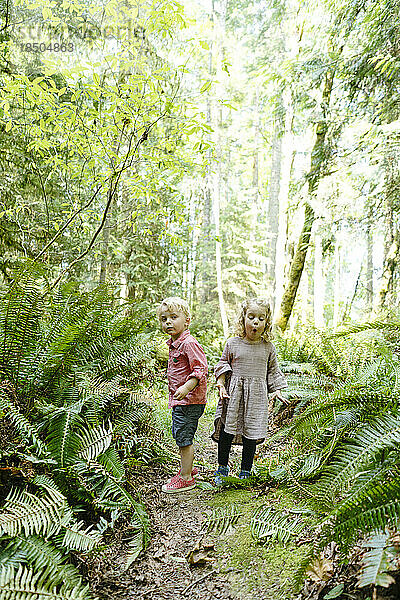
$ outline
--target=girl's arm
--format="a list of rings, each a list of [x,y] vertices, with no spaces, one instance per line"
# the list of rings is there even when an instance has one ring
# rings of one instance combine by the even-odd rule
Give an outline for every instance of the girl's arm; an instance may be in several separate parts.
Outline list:
[[[231,362],[232,360],[232,356],[230,350],[229,339],[225,346],[220,359],[215,367],[214,373],[217,381],[221,375],[225,375],[232,372]]]
[[[224,398],[228,399],[229,395],[225,387],[225,381],[226,377],[224,372],[223,374],[218,377],[216,385],[218,389],[219,397],[222,401]]]
[[[229,398],[229,395],[225,387],[226,379],[226,375],[232,372],[231,362],[232,358],[229,346],[229,339],[225,346],[222,354],[220,359],[215,368],[215,374],[217,382],[216,384],[218,389],[220,399]]]
[[[271,350],[268,359],[267,378],[267,382],[268,392],[273,394],[273,398],[277,397],[283,401],[287,400],[282,398],[281,397],[281,390],[288,387],[287,381],[279,367],[275,347],[271,342]]]
[[[275,398],[277,398],[282,402],[287,405],[291,405],[290,401],[281,394],[281,390],[276,390],[270,397],[271,400],[275,400]]]

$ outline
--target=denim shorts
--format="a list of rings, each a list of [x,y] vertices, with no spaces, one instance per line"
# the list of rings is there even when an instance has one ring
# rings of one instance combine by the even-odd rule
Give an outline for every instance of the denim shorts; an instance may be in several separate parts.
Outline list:
[[[180,447],[188,446],[193,443],[193,439],[198,426],[198,421],[205,409],[205,404],[192,404],[190,405],[179,405],[172,408],[172,434],[179,448]]]

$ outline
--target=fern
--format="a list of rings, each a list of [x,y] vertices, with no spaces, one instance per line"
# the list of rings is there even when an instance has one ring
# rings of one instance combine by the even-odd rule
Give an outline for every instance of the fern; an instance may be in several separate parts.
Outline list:
[[[204,528],[207,534],[213,532],[222,535],[236,526],[240,518],[244,514],[238,512],[236,507],[232,503],[229,508],[223,507],[218,507],[213,510],[207,520]]]
[[[75,427],[84,423],[81,414],[83,404],[81,400],[71,405],[56,410],[52,415],[50,422],[47,439],[48,448],[52,453],[54,457],[58,460],[61,467],[72,463],[77,456],[82,442],[81,438]]]
[[[321,497],[331,498],[333,494],[353,480],[357,472],[373,462],[378,453],[385,449],[391,448],[400,442],[400,415],[387,415],[377,418],[373,422],[362,427],[352,440],[342,444],[337,450],[333,460],[327,468],[325,474],[314,488],[314,492]]]
[[[390,536],[389,534],[376,534],[365,543],[365,546],[372,548],[363,557],[361,571],[358,577],[358,586],[363,587],[372,585],[377,586],[388,587],[395,582],[394,578],[387,572],[397,570],[398,552],[394,546],[389,546],[388,543]]]
[[[114,447],[109,447],[102,455],[98,456],[98,462],[103,465],[106,469],[112,476],[118,480],[122,480],[125,475],[125,469],[121,460],[118,453]]]
[[[9,397],[7,393],[0,393],[0,407],[8,417],[14,425],[19,433],[29,440],[32,444],[34,449],[37,451],[39,456],[42,456],[48,454],[46,447],[40,438],[38,428],[34,425],[24,416],[19,408]],[[4,389],[5,383],[2,383],[0,387]]]
[[[88,429],[80,436],[80,447],[77,453],[78,458],[89,462],[96,459],[99,455],[104,453],[110,446],[112,438],[112,428],[110,422],[107,430],[105,426],[100,426],[94,429]]]
[[[256,540],[266,542],[275,540],[285,544],[294,536],[300,535],[303,531],[305,527],[300,517],[291,517],[279,511],[275,511],[270,506],[262,506],[255,511],[251,521],[251,534]]]
[[[150,523],[148,515],[143,505],[135,502],[134,511],[128,528],[133,528],[133,535],[129,543],[126,557],[125,568],[127,569],[136,559],[143,550],[146,549],[150,539]]]
[[[63,527],[65,531],[61,546],[78,551],[87,551],[91,550],[102,543],[102,535],[91,526],[84,528],[84,522],[79,522]]]
[[[37,572],[40,571],[44,577],[49,579],[56,585],[66,580],[71,584],[77,584],[81,583],[81,577],[78,570],[72,565],[64,563],[69,559],[67,555],[54,547],[52,543],[36,536],[16,536],[7,546],[4,551],[4,557],[11,555],[17,561],[12,565],[17,567],[19,562],[25,562]],[[0,558],[0,564],[4,566],[3,554]]]
[[[65,497],[54,489],[47,488],[45,497],[42,498],[25,491],[14,488],[10,492],[5,501],[3,511],[0,515],[0,534],[14,536],[18,535],[22,532],[27,536],[41,533],[44,535],[49,534],[60,528],[67,507]]]
[[[40,572],[36,573],[22,565],[16,570],[11,566],[0,569],[0,596],[1,600],[90,600],[92,597],[89,591],[89,586],[83,586],[79,584],[72,587],[66,584],[60,586],[56,588],[51,581],[45,579]]]
[[[398,523],[400,518],[400,484],[397,477],[391,481],[384,480],[363,489],[362,493],[344,501],[343,506],[339,505],[337,509],[329,516],[326,526],[328,530],[328,538],[335,537],[342,545],[347,546],[354,541],[361,532],[381,531]]]

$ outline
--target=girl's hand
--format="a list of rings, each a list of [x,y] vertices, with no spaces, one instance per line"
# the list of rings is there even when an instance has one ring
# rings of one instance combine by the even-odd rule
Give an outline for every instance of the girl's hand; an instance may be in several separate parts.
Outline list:
[[[225,387],[226,386],[219,384],[221,385],[217,385],[219,394],[219,398],[222,400],[227,399],[231,398],[230,397]]]
[[[290,401],[286,398],[282,396],[281,391],[282,390],[278,390],[274,392],[271,397],[271,400],[275,400],[275,398],[277,398],[283,403],[287,405],[290,405]]]

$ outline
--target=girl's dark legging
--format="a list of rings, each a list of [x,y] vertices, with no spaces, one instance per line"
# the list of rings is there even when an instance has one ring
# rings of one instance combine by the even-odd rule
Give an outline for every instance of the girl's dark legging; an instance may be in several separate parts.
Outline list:
[[[234,435],[226,433],[222,424],[218,444],[218,464],[222,466],[227,466],[228,464],[229,455]],[[243,445],[241,467],[241,471],[251,471],[254,459],[256,448],[256,440],[245,438],[247,437],[242,436]]]

